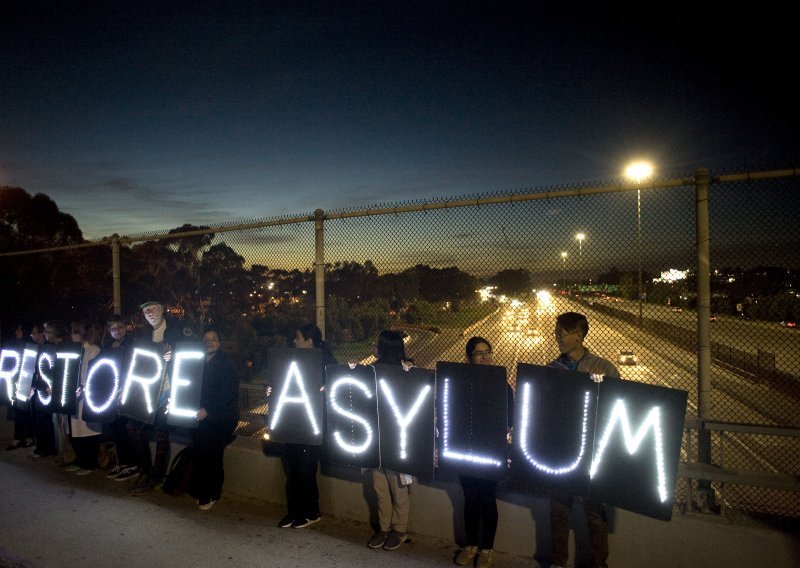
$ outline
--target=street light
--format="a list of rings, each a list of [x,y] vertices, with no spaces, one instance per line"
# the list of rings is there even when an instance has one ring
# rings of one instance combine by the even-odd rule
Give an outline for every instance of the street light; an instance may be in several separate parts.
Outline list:
[[[586,236],[583,232],[580,232],[575,235],[575,239],[579,241],[579,271],[578,292],[580,292],[580,287],[582,284],[583,273],[582,256],[582,243]]]
[[[643,297],[644,293],[642,279],[642,242],[641,219],[641,210],[640,189],[637,188],[637,250],[638,272],[638,323],[641,325],[643,313]],[[643,161],[638,161],[632,163],[625,168],[625,176],[639,184],[653,175],[653,167],[650,163]]]
[[[565,250],[560,253],[563,263],[563,289],[566,290],[566,260],[568,256],[568,254]]]

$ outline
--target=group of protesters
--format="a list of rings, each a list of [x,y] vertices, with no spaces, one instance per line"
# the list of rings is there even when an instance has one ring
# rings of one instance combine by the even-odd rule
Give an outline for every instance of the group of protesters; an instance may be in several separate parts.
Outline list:
[[[79,413],[71,416],[53,414],[31,404],[29,412],[15,412],[15,438],[6,450],[35,447],[28,457],[38,460],[54,457],[58,465],[81,476],[97,471],[100,440],[113,440],[118,460],[106,477],[119,481],[136,480],[128,490],[131,495],[144,495],[163,485],[171,457],[171,428],[166,419],[169,400],[169,363],[174,343],[197,338],[195,328],[165,316],[163,303],[154,299],[140,305],[151,330],[139,339],[162,345],[167,372],[161,389],[154,423],[148,424],[120,415],[110,424],[87,423],[80,418],[81,390],[85,385],[88,365],[100,352],[92,326],[84,321],[72,321],[67,331],[61,323],[53,320],[32,327],[30,335],[32,342],[60,344],[68,333],[71,340],[81,344],[83,353],[79,385]],[[238,418],[238,373],[232,359],[221,349],[219,331],[208,327],[202,336],[206,352],[200,408],[196,415],[197,427],[192,429],[193,472],[189,490],[201,510],[211,509],[220,497],[224,479],[223,452],[233,440]],[[467,539],[453,561],[457,564],[488,568],[494,561],[493,547],[498,524],[497,481],[463,475],[459,477],[464,495],[464,524]],[[407,540],[412,475],[379,467],[365,470],[365,478],[376,498],[379,527],[367,544],[372,549],[396,550]],[[287,514],[277,524],[282,528],[304,528],[321,520],[317,479],[321,445],[285,444]],[[602,380],[602,376],[620,377],[612,363],[592,353],[583,344],[589,328],[585,315],[569,312],[558,316],[554,333],[561,355],[549,365],[564,369],[589,373],[593,380]],[[567,565],[572,496],[564,494],[551,495],[552,567]],[[603,504],[582,499],[588,522],[594,566],[605,567],[608,556],[608,528]],[[375,341],[375,364],[402,366],[406,371],[413,366],[413,360],[405,355],[404,334],[395,330],[382,330]],[[337,363],[318,326],[308,323],[295,330],[294,347],[322,349],[323,366]],[[104,348],[122,350],[122,361],[129,360],[133,342],[121,317],[112,315],[106,324],[109,337]],[[487,339],[475,335],[465,343],[466,362],[478,365],[493,365],[493,348]],[[514,391],[508,386],[508,427],[510,440]],[[35,388],[43,388],[41,381],[33,383]],[[155,453],[151,455],[150,442],[154,443]]]
[[[150,300],[139,306],[150,328],[134,338],[128,331],[128,324],[118,315],[111,315],[106,322],[107,337],[100,347],[96,328],[89,321],[74,319],[67,326],[59,319],[31,326],[30,340],[42,349],[46,345],[57,346],[68,341],[78,345],[81,353],[76,413],[68,415],[53,411],[48,404],[36,404],[35,397],[49,399],[53,394],[51,385],[35,370],[27,406],[14,405],[14,439],[6,448],[6,452],[30,448],[28,457],[35,461],[51,459],[66,471],[83,477],[100,469],[102,441],[112,442],[114,463],[105,476],[113,480],[131,482],[127,492],[134,496],[142,496],[164,485],[171,459],[171,436],[175,435],[176,428],[168,424],[167,415],[169,400],[172,352],[176,342],[198,340],[200,335],[194,327],[167,315],[161,300]],[[205,355],[200,407],[195,417],[197,424],[181,440],[191,445],[192,473],[188,491],[202,511],[211,509],[220,498],[224,480],[223,457],[225,448],[234,440],[239,413],[239,375],[232,358],[221,349],[220,331],[209,326],[202,333]],[[165,369],[153,423],[147,423],[119,414],[109,423],[84,420],[83,403],[90,363],[106,351],[115,352],[125,368],[130,361],[134,347],[138,343],[158,344],[165,361]],[[17,342],[25,339],[20,325],[15,333]]]

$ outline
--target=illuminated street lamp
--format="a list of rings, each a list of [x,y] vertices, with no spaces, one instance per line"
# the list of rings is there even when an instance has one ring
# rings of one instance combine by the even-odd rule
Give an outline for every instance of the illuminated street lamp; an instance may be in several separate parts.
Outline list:
[[[568,256],[568,254],[566,251],[562,251],[560,254],[563,264],[563,289],[566,290],[566,260]]]
[[[638,271],[638,322],[641,326],[644,293],[642,279],[642,249],[641,210],[640,189],[637,189],[637,249]],[[649,162],[642,161],[638,161],[632,163],[625,168],[625,176],[639,184],[648,178],[652,177],[654,168]]]
[[[578,292],[580,292],[580,287],[582,284],[583,273],[582,254],[582,243],[586,236],[583,232],[580,232],[575,235],[575,239],[579,241],[579,273],[578,288]]]

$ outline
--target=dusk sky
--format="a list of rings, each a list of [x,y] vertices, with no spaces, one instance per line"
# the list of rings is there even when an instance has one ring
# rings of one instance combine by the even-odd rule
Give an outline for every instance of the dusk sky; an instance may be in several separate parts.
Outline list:
[[[188,223],[198,225],[401,201],[616,179],[631,158],[651,158],[660,175],[687,175],[700,166],[733,173],[800,166],[798,127],[794,17],[784,14],[726,16],[673,7],[661,14],[650,4],[615,5],[557,12],[537,2],[194,2],[152,1],[39,2],[32,0],[5,0],[0,7],[0,184],[49,195],[63,211],[75,216],[86,238],[166,230]]]

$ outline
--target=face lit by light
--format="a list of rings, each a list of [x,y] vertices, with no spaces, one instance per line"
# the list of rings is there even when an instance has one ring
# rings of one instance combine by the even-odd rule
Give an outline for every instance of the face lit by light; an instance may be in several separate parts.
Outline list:
[[[293,343],[296,348],[307,349],[313,348],[313,340],[304,338],[300,330],[297,330],[293,339]]]
[[[110,334],[115,341],[119,341],[125,337],[127,332],[125,324],[120,322],[112,322],[109,326],[109,330]]]
[[[474,364],[485,365],[493,365],[493,354],[492,349],[486,342],[480,342],[475,345],[470,357],[470,362]]]
[[[206,354],[211,355],[217,352],[220,348],[220,342],[218,334],[216,331],[210,331],[205,333],[203,337],[203,341],[205,345]]]
[[[164,317],[164,307],[160,304],[151,304],[142,309],[144,317],[153,328],[159,327],[163,321]]]

